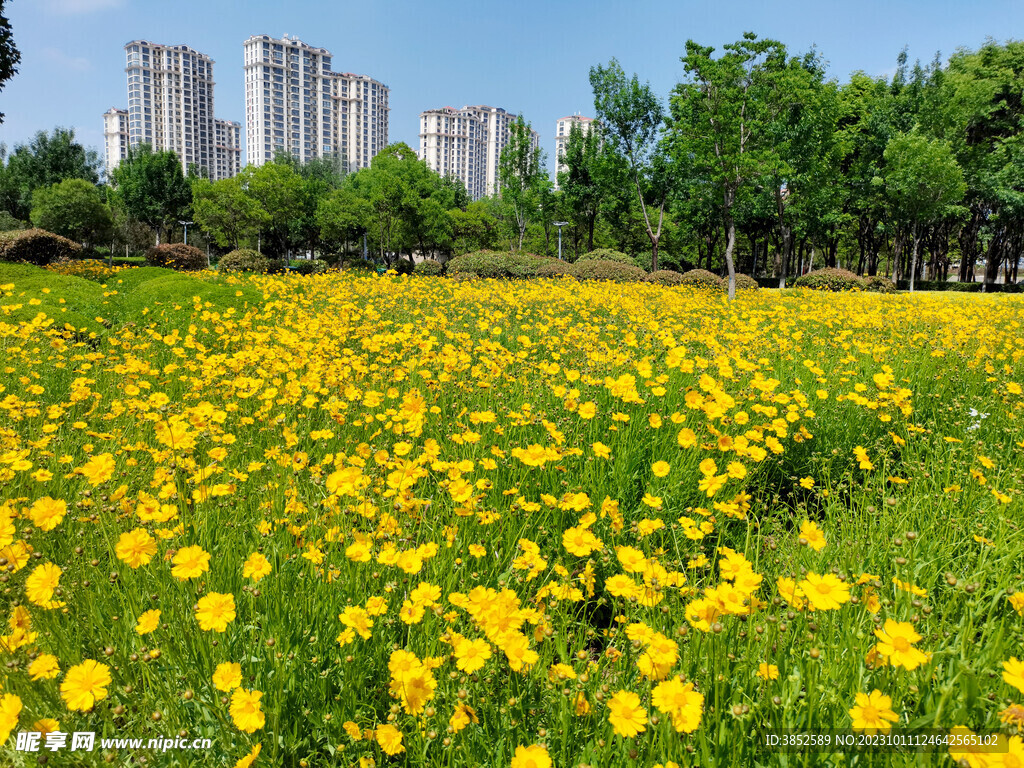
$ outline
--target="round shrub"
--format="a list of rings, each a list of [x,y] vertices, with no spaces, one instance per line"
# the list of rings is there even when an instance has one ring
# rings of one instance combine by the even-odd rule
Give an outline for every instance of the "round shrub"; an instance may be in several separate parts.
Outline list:
[[[458,273],[469,272],[485,278],[528,278],[537,276],[538,271],[544,260],[535,255],[527,253],[513,253],[482,250],[461,255],[450,260],[446,265],[448,274],[453,276]]]
[[[537,269],[537,277],[545,278],[569,275],[573,275],[573,266],[564,261],[556,259],[542,259],[540,265]]]
[[[218,263],[219,271],[261,272],[267,272],[271,260],[256,251],[251,249],[236,249],[223,256]]]
[[[634,266],[636,266],[635,260],[630,256],[622,252],[611,249],[603,248],[598,248],[579,257],[576,263],[588,261],[613,261]]]
[[[721,289],[723,282],[721,278],[708,270],[700,269],[694,269],[682,274],[681,284],[693,287],[718,290]]]
[[[864,278],[865,285],[865,289],[870,292],[875,292],[887,294],[897,293],[897,286],[892,280],[886,277],[878,275],[870,276]]]
[[[399,258],[392,262],[388,269],[395,272],[399,275],[409,275],[413,273],[414,269],[414,265],[404,258]]]
[[[658,270],[647,275],[645,279],[645,282],[659,284],[665,286],[676,286],[683,283],[683,277],[680,273],[669,270]]]
[[[807,273],[797,278],[792,285],[796,287],[803,287],[815,290],[838,291],[861,290],[865,288],[865,281],[854,273],[847,270],[835,268],[824,268]]]
[[[429,276],[438,276],[442,274],[444,268],[442,264],[436,260],[432,259],[425,259],[414,266],[414,273],[418,275]]]
[[[646,273],[638,267],[620,262],[607,260],[595,260],[591,261],[576,262],[573,266],[572,271],[573,276],[580,280],[608,280],[622,282],[628,282],[643,281],[646,277]]]
[[[31,264],[42,266],[56,260],[77,258],[81,252],[81,245],[66,238],[38,228],[0,233],[0,261],[17,262],[27,262]]]
[[[287,259],[276,258],[268,260],[267,273],[270,274],[285,274],[288,270],[289,265]]]
[[[737,291],[748,290],[758,290],[760,287],[755,279],[745,274],[737,273],[735,276],[735,287]],[[722,291],[727,292],[729,283],[728,278],[721,278]]]
[[[299,260],[296,265],[292,267],[291,271],[295,272],[301,275],[312,275],[321,274],[327,271],[329,264],[325,261],[317,259],[307,259],[305,260]]]
[[[148,249],[146,253],[147,264],[151,266],[169,268],[181,271],[197,271],[207,268],[207,255],[199,249],[182,243],[158,244]]]

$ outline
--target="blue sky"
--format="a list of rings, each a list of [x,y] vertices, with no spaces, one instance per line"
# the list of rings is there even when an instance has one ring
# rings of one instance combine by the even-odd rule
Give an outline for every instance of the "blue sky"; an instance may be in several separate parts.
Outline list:
[[[747,30],[783,41],[794,54],[816,45],[828,61],[830,76],[843,81],[855,69],[874,75],[892,74],[897,53],[907,45],[911,58],[929,62],[938,50],[946,57],[959,46],[978,47],[988,36],[1000,40],[1024,38],[1024,0],[791,0],[787,2],[686,0],[590,0],[586,2],[538,0],[432,0],[328,0],[8,0],[6,7],[22,57],[20,71],[0,93],[0,142],[12,145],[29,139],[38,130],[70,125],[83,143],[102,151],[102,113],[112,106],[127,107],[123,44],[133,39],[188,45],[215,58],[215,116],[242,122],[244,141],[243,42],[250,34],[291,35],[333,52],[335,70],[368,74],[391,87],[390,141],[418,146],[418,115],[423,109],[483,103],[522,113],[539,133],[550,159],[557,118],[577,112],[594,113],[587,70],[616,56],[626,70],[648,80],[664,100],[682,74],[681,56],[688,37],[714,47],[736,40]]]

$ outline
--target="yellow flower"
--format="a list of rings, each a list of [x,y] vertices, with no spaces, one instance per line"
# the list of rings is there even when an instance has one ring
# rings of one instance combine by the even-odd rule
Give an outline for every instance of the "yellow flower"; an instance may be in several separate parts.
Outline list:
[[[56,678],[59,674],[60,670],[57,657],[50,654],[40,654],[29,666],[29,673],[33,681]]]
[[[171,561],[174,566],[171,572],[174,577],[180,580],[185,580],[197,577],[202,574],[209,571],[210,554],[197,545],[193,545],[179,549]]]
[[[1024,592],[1016,592],[1008,597],[1010,603],[1017,613],[1024,616]]]
[[[775,680],[779,678],[779,670],[777,666],[769,663],[760,663],[757,675],[766,680]]]
[[[670,473],[671,469],[670,465],[664,461],[658,461],[652,464],[651,470],[655,477],[661,478],[666,476]]]
[[[224,632],[228,624],[235,620],[236,614],[234,594],[216,593],[212,592],[199,599],[195,613],[201,629],[208,631]]]
[[[243,565],[243,578],[251,578],[254,582],[258,582],[263,578],[271,573],[272,567],[270,563],[264,555],[258,552],[253,552],[247,559]]]
[[[449,720],[449,725],[456,734],[471,723],[478,723],[479,721],[475,710],[471,707],[463,703],[459,703],[455,709]]]
[[[238,760],[233,768],[250,768],[253,764],[260,753],[262,744],[258,742],[249,753]]]
[[[389,756],[393,756],[404,752],[405,748],[402,744],[403,735],[401,731],[393,725],[387,724],[377,727],[375,737],[382,750]]]
[[[138,617],[137,624],[135,630],[137,634],[141,636],[149,633],[155,630],[159,624],[161,614],[161,610],[153,609],[145,612]]]
[[[213,675],[212,679],[215,686],[218,690],[227,692],[240,686],[242,681],[241,666],[237,663],[226,662],[218,665]]]
[[[55,500],[47,495],[35,501],[28,512],[34,525],[44,531],[50,531],[60,524],[67,512],[65,500]]]
[[[114,456],[110,453],[104,453],[94,457],[78,470],[94,487],[106,481],[112,476],[115,466]]]
[[[60,607],[65,603],[52,600],[62,574],[61,569],[53,563],[44,563],[34,569],[27,579],[25,585],[26,596],[35,605],[49,609]]]
[[[236,727],[245,732],[252,733],[262,728],[265,723],[265,716],[261,709],[260,700],[263,696],[262,692],[255,690],[250,691],[239,687],[235,689],[232,695],[229,712]]]
[[[896,667],[903,667],[910,671],[929,660],[929,656],[912,645],[922,638],[914,629],[912,624],[908,622],[897,622],[891,619],[886,619],[883,630],[875,630],[874,633],[880,642],[875,645],[876,652],[887,660],[890,665]]]
[[[818,527],[816,523],[812,521],[804,521],[801,525],[800,534],[800,538],[806,541],[808,547],[818,552],[825,547],[826,541],[822,532]]]
[[[157,550],[157,542],[145,529],[137,528],[129,532],[122,533],[115,547],[115,553],[119,560],[126,563],[130,567],[134,569],[149,563]]]
[[[471,640],[463,638],[455,644],[456,665],[459,670],[469,674],[481,669],[492,655],[490,646],[486,641],[481,639]]]
[[[656,707],[670,718],[677,732],[690,733],[696,730],[700,726],[704,701],[704,696],[700,693],[695,691],[693,683],[684,683],[678,678],[672,678],[661,683],[652,690],[652,701]]]
[[[5,744],[9,738],[11,732],[17,726],[22,708],[22,703],[19,697],[13,694],[8,693],[0,696],[0,744]]]
[[[891,710],[892,699],[882,694],[879,690],[875,689],[871,694],[857,693],[855,706],[848,711],[853,723],[852,728],[857,731],[865,731],[869,733],[882,732],[890,732],[893,723],[899,721],[899,716]]]
[[[850,600],[849,585],[831,573],[823,576],[808,571],[807,577],[797,585],[810,604],[811,610],[833,610],[837,609]]]
[[[631,691],[618,690],[608,702],[609,714],[608,719],[617,735],[630,738],[646,730],[647,711],[640,705],[639,696]]]
[[[88,659],[68,670],[60,687],[60,693],[68,708],[73,711],[89,711],[95,703],[107,697],[107,687],[111,682],[111,675],[108,667],[93,660]]]
[[[551,768],[552,764],[546,747],[542,745],[532,745],[528,746],[518,745],[516,749],[515,753],[511,761],[510,768]]]
[[[1015,657],[1011,657],[1009,660],[1003,663],[1003,670],[1002,677],[1005,682],[1024,693],[1024,661],[1020,661]]]

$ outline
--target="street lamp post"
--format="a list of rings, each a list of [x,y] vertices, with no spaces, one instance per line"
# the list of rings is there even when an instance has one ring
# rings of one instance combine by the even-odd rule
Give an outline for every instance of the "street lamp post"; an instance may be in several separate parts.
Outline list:
[[[562,222],[552,222],[552,225],[558,227],[558,256],[559,260],[562,260],[562,245],[561,228],[569,223],[564,221]]]
[[[179,220],[178,224],[181,224],[184,228],[184,244],[188,245],[187,244],[187,230],[188,226],[193,224],[193,221],[185,221]]]

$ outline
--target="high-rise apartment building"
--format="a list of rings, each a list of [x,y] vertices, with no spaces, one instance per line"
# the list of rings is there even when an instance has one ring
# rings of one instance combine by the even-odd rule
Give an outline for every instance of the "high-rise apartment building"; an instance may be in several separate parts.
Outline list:
[[[500,186],[498,171],[500,154],[509,141],[510,125],[519,117],[500,108],[479,105],[460,108],[447,107],[422,112],[420,116],[420,157],[432,169],[442,175],[457,178],[464,184],[471,199],[495,194]],[[531,130],[531,146],[539,148],[539,134]]]
[[[589,134],[596,127],[596,121],[592,118],[581,116],[578,112],[577,114],[561,118],[556,123],[556,140],[555,163],[556,172],[555,179],[555,188],[558,189],[558,184],[557,175],[567,170],[563,160],[572,125],[577,124],[584,135]]]
[[[230,121],[214,118],[214,146],[215,168],[214,178],[220,179],[233,177],[241,171],[241,124],[236,121]]]
[[[368,76],[332,71],[332,55],[327,49],[314,47],[286,35],[279,39],[262,35],[250,37],[244,44],[247,163],[258,165],[271,161],[278,152],[287,152],[303,162],[320,157],[337,157],[345,162],[349,170],[367,167],[374,156],[388,145],[389,87]]]
[[[218,142],[218,127],[214,115],[213,59],[185,45],[165,45],[137,39],[125,45],[128,94],[127,127],[127,142],[121,142],[123,110],[113,109],[104,114],[108,175],[126,155],[128,148],[147,143],[156,151],[173,150],[180,159],[185,173],[193,166],[201,173],[213,179],[225,178],[238,172],[238,163],[234,161],[240,149],[237,142],[241,132],[228,130],[229,122],[220,128],[224,142]],[[233,147],[226,142],[231,136],[237,140]]]
[[[105,162],[106,172],[109,177],[113,170],[127,153],[129,144],[128,127],[128,110],[112,107],[104,115]]]

